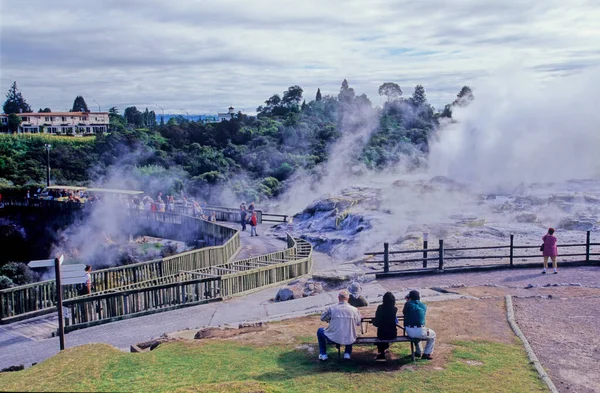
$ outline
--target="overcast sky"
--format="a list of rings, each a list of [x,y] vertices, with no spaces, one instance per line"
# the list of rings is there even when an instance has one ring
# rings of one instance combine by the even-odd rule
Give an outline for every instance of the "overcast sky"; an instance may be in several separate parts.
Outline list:
[[[70,108],[76,95],[83,95],[91,110],[134,105],[160,113],[160,105],[166,112],[215,113],[231,105],[246,112],[251,112],[270,96],[296,84],[303,87],[307,101],[312,100],[319,86],[323,94],[337,94],[345,77],[358,94],[366,93],[375,105],[382,104],[376,90],[382,82],[397,82],[408,96],[416,84],[424,84],[430,101],[437,109],[451,101],[463,85],[472,85],[477,95],[477,80],[506,65],[533,70],[540,79],[556,78],[600,64],[600,0],[425,0],[319,0],[270,1],[190,0],[105,0],[83,1],[59,0],[0,0],[0,89],[5,93],[14,79],[33,110],[46,106],[56,111]]]

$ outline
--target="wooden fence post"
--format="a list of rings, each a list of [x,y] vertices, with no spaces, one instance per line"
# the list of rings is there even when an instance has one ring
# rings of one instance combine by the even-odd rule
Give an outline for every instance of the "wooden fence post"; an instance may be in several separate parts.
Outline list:
[[[590,260],[590,230],[586,231],[586,262],[589,262]]]
[[[439,239],[439,270],[443,270],[443,260],[444,252],[443,239]]]
[[[427,263],[428,251],[427,253],[428,245],[428,233],[426,232],[424,233],[423,234],[423,250],[424,248],[423,255],[423,268],[427,268]]]
[[[384,243],[384,273],[388,273],[389,271],[389,243]]]
[[[514,244],[514,234],[511,234],[510,237],[510,267],[513,267],[513,259],[514,253],[513,255],[514,249],[513,250]]]

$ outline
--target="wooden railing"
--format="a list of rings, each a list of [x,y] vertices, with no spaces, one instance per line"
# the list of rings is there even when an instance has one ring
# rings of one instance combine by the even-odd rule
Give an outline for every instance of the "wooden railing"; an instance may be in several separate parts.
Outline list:
[[[286,281],[308,273],[312,267],[312,248],[309,242],[287,236],[288,249],[264,255],[231,262],[217,266],[212,266],[192,271],[182,271],[178,274],[156,278],[148,281],[131,284],[127,286],[72,299],[65,301],[63,305],[69,309],[64,330],[69,331],[118,320],[190,306],[243,294]]]
[[[201,248],[159,259],[123,266],[99,270],[91,272],[92,284],[95,291],[104,291],[154,279],[160,277],[177,274],[183,270],[194,270],[227,263],[239,251],[240,245],[239,232],[232,228],[187,216],[168,213],[162,213],[142,211],[130,211],[132,219],[142,220],[155,223],[182,225],[198,235],[206,238],[214,244],[225,242],[221,245]],[[0,323],[5,323],[44,314],[55,310],[56,304],[56,292],[54,279],[41,282],[0,290]],[[75,285],[63,286],[63,299],[70,299],[78,296]]]
[[[509,244],[505,245],[478,247],[458,247],[446,248],[443,239],[439,239],[439,247],[429,249],[427,240],[423,242],[423,249],[417,249],[393,251],[389,251],[389,244],[385,242],[383,251],[365,253],[364,263],[369,264],[378,263],[383,265],[383,270],[370,272],[370,274],[389,274],[419,272],[426,270],[433,270],[442,271],[450,269],[458,269],[468,267],[453,263],[453,261],[466,260],[472,260],[481,261],[486,260],[491,262],[484,265],[480,264],[475,266],[484,268],[503,267],[529,267],[533,265],[527,261],[537,258],[536,267],[543,256],[539,250],[542,240],[539,245],[514,245],[514,235],[511,234]],[[560,264],[595,263],[600,262],[598,258],[591,258],[600,256],[600,252],[592,252],[592,246],[600,246],[600,243],[591,243],[590,238],[590,231],[587,231],[585,243],[571,244],[558,244]],[[390,265],[404,264],[407,263],[422,263],[422,269],[416,267],[390,271]],[[472,255],[473,251],[478,252],[486,249],[489,253]],[[566,253],[562,250],[577,248],[576,252]],[[407,256],[400,259],[390,259],[390,256]],[[434,267],[430,268],[430,262]],[[494,253],[488,251],[499,251]],[[520,250],[525,250],[519,254]]]

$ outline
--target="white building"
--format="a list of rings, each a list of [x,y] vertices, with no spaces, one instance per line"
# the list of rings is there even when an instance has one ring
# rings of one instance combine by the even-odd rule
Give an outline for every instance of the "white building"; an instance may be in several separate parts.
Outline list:
[[[17,114],[22,120],[17,133],[41,133],[65,135],[73,135],[94,134],[108,131],[109,127],[109,116],[108,112],[52,112],[48,113],[21,113]],[[1,129],[5,130],[8,123],[8,114],[0,114],[0,123],[3,127]]]
[[[220,122],[233,119],[235,112],[233,107],[229,107],[227,113],[218,113],[218,117]]]

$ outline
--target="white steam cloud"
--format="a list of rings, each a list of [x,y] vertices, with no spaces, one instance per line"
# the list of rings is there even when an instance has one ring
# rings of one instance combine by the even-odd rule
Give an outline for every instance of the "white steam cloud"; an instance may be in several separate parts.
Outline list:
[[[596,82],[600,79],[600,69],[593,69],[583,73],[544,83],[536,80],[532,74],[508,70],[479,84],[475,90],[475,100],[467,108],[455,108],[453,116],[456,121],[441,130],[439,140],[432,144],[430,156],[430,171],[432,175],[443,175],[488,191],[509,191],[521,183],[557,182],[565,180],[596,177],[600,172],[600,162],[597,157],[600,146],[600,112],[598,108],[600,93]]]

